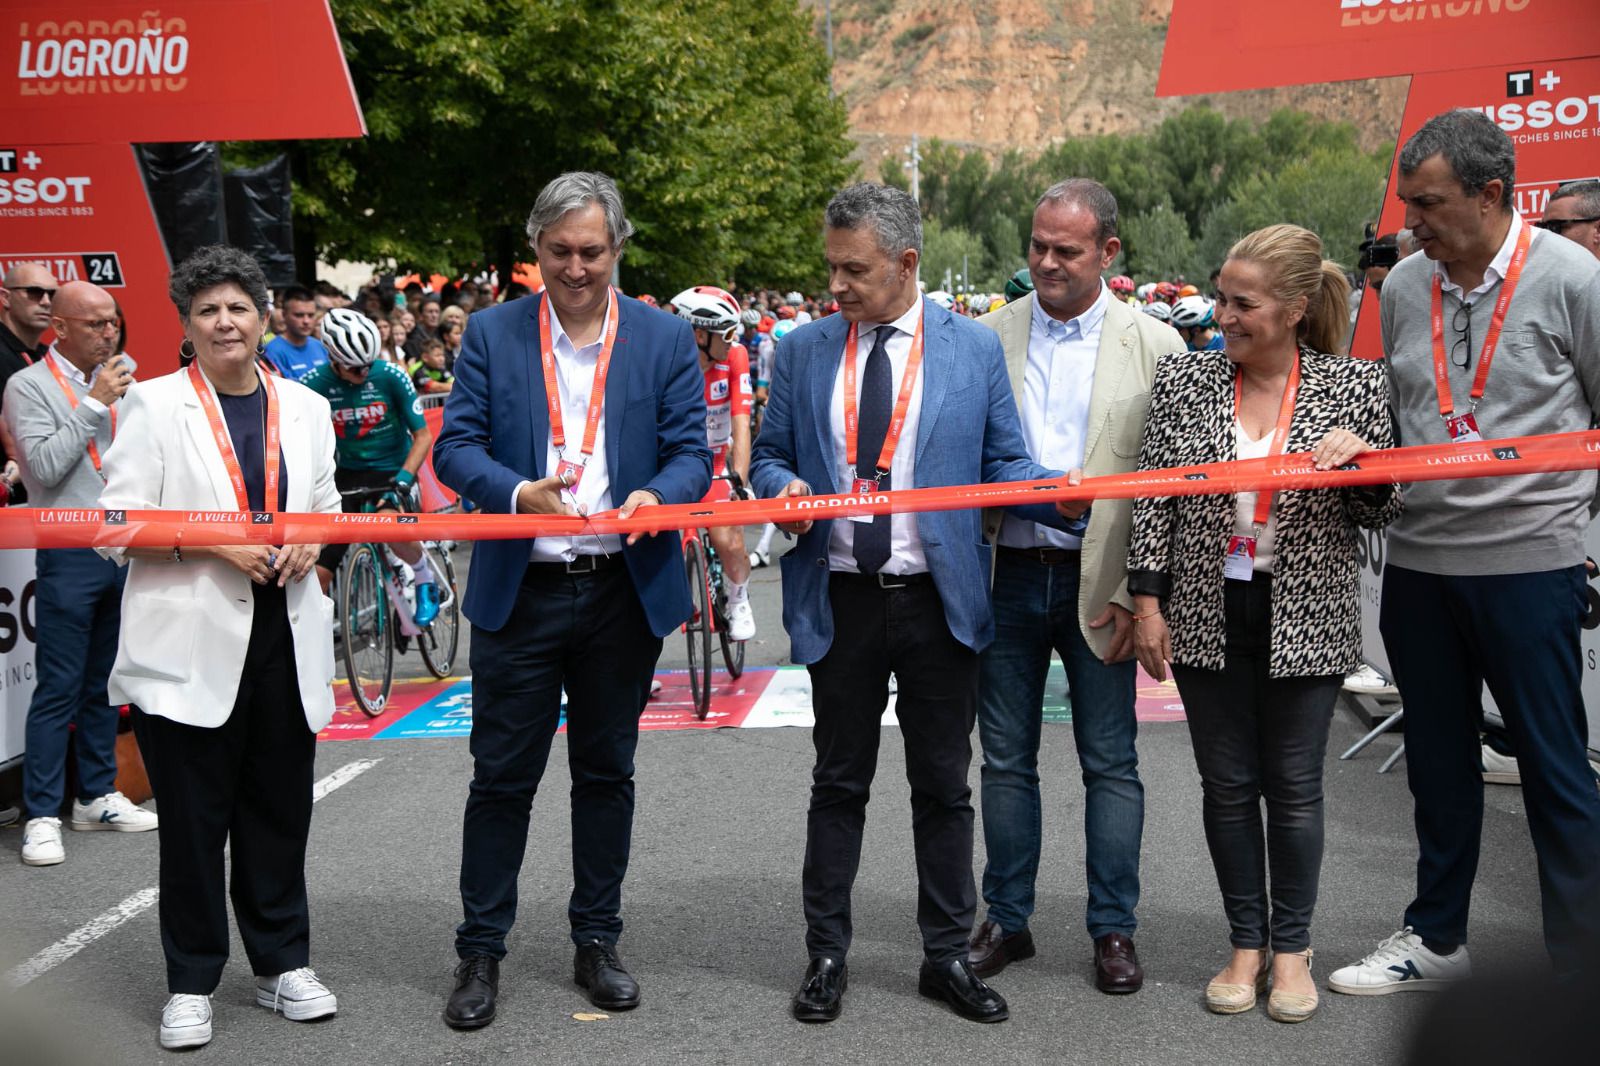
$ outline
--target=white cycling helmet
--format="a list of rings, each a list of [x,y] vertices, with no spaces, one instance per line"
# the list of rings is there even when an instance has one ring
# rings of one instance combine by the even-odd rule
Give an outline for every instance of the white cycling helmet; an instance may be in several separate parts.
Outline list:
[[[932,302],[947,310],[952,310],[955,305],[955,297],[950,293],[943,290],[934,290],[926,294],[926,298]]]
[[[1139,285],[1135,291],[1135,295],[1138,300],[1142,302],[1149,302],[1153,297],[1156,287],[1156,283],[1151,282]]]
[[[741,321],[741,312],[737,300],[727,291],[715,286],[698,286],[683,291],[673,298],[672,303],[678,316],[686,320],[695,328],[722,335],[729,343],[734,340]]]
[[[741,316],[741,321],[744,326],[752,329],[758,327],[762,317],[761,312],[753,308],[745,310]]]
[[[322,337],[331,361],[348,369],[357,370],[368,368],[377,360],[381,345],[379,332],[374,322],[363,313],[347,308],[332,308],[326,314],[321,323]]]
[[[1169,322],[1172,317],[1172,309],[1170,305],[1163,301],[1156,300],[1149,303],[1140,308],[1142,312],[1163,322]]]
[[[1209,299],[1200,295],[1191,295],[1180,299],[1171,307],[1170,323],[1179,328],[1190,328],[1211,326],[1214,322],[1214,303]]]

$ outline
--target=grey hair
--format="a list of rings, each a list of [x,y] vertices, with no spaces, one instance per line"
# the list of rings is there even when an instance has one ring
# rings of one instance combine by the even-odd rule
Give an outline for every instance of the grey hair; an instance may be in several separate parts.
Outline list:
[[[1549,198],[1549,202],[1574,197],[1579,199],[1579,210],[1583,216],[1600,216],[1600,179],[1581,179],[1568,182],[1558,187]]]
[[[1118,205],[1115,197],[1107,187],[1097,181],[1085,178],[1070,178],[1051,185],[1036,201],[1035,210],[1048,202],[1082,207],[1095,217],[1097,224],[1097,239],[1101,245],[1118,234]]]
[[[538,194],[526,224],[526,230],[530,243],[536,243],[543,230],[555,224],[567,214],[593,203],[600,203],[613,249],[620,249],[635,231],[625,215],[621,194],[615,182],[608,175],[598,172],[573,171],[564,173],[548,183]]]
[[[1401,258],[1407,257],[1416,250],[1415,240],[1413,231],[1407,228],[1400,228],[1395,235],[1395,242]]]
[[[873,228],[880,249],[893,259],[908,249],[922,252],[922,226],[917,202],[907,192],[890,186],[868,182],[862,182],[845,187],[835,194],[825,208],[825,225],[832,229],[857,230],[868,224]]]
[[[1503,183],[1500,207],[1510,210],[1514,202],[1516,157],[1513,143],[1505,132],[1482,112],[1464,108],[1443,112],[1430,118],[1404,145],[1399,156],[1400,173],[1410,177],[1426,160],[1436,155],[1442,156],[1467,194],[1478,194],[1490,181],[1499,180]]]
[[[169,296],[182,319],[187,322],[193,300],[198,293],[218,285],[230,283],[238,285],[252,301],[260,315],[266,315],[270,307],[270,296],[265,276],[257,261],[240,249],[224,245],[212,245],[199,248],[172,270],[169,280]]]

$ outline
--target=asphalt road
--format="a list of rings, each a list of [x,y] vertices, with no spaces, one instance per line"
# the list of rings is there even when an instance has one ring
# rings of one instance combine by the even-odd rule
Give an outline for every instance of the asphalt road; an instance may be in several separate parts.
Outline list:
[[[1223,1019],[1204,1012],[1200,990],[1226,957],[1226,928],[1201,831],[1199,786],[1183,724],[1145,724],[1139,739],[1147,806],[1138,946],[1149,977],[1139,995],[1111,998],[1094,991],[1083,917],[1082,794],[1069,727],[1046,727],[1041,758],[1046,806],[1045,845],[1034,930],[1040,956],[993,979],[1013,1008],[1007,1024],[972,1025],[915,993],[919,950],[907,791],[897,730],[886,738],[855,899],[857,935],[844,1017],[832,1026],[804,1027],[788,1018],[788,1001],[805,967],[798,885],[811,754],[809,730],[790,728],[644,734],[638,756],[638,807],[621,953],[644,987],[640,1009],[599,1018],[573,984],[565,910],[571,867],[562,738],[557,738],[521,880],[522,906],[503,971],[499,1020],[479,1033],[450,1032],[438,1016],[450,983],[460,816],[471,765],[464,740],[344,741],[319,747],[317,778],[353,774],[316,805],[308,862],[315,967],[341,999],[336,1019],[296,1025],[257,1007],[240,945],[214,998],[216,1039],[191,1058],[209,1063],[938,1063],[996,1059],[1012,1062],[1166,1064],[1223,1062],[1394,1063],[1432,998],[1420,993],[1357,1000],[1324,992],[1322,1012],[1307,1025],[1279,1026],[1257,1012]],[[155,908],[147,905],[157,876],[156,834],[67,834],[65,865],[33,870],[18,862],[19,830],[0,830],[0,970],[55,961],[21,989],[0,994],[0,1063],[154,1063],[172,1060],[155,1041],[165,987]],[[1375,772],[1396,741],[1384,738],[1353,762],[1328,761],[1328,844],[1314,938],[1319,976],[1368,951],[1397,925],[1412,884],[1414,849],[1403,762],[1387,776]],[[1490,787],[1470,946],[1479,973],[1503,971],[1540,952],[1537,884],[1519,788]],[[755,575],[760,642],[748,649],[753,666],[785,662],[776,565]],[[1361,733],[1352,717],[1336,715],[1331,750],[1341,751]],[[682,641],[668,641],[662,666],[683,665]]]

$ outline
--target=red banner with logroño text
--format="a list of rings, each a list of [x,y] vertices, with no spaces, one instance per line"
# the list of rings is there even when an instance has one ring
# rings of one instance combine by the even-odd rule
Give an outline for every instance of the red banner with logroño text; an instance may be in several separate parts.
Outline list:
[[[160,4],[127,0],[56,0],[50,3],[8,2],[0,6],[0,126],[5,142],[34,144],[104,142],[134,143],[213,140],[262,140],[361,137],[366,130],[327,0],[182,0]]]
[[[1568,58],[1600,55],[1600,4],[1593,0],[1233,0],[1174,0],[1157,88],[1158,97],[1417,74],[1497,64],[1508,57]]]
[[[1405,225],[1405,206],[1396,198],[1399,148],[1433,115],[1455,108],[1468,108],[1486,113],[1511,137],[1516,149],[1515,209],[1530,223],[1541,218],[1549,195],[1564,182],[1600,176],[1600,61],[1600,57],[1529,64],[1511,64],[1422,75],[1412,79],[1378,227],[1378,234],[1393,234]],[[1351,348],[1352,354],[1369,358],[1382,357],[1378,300],[1363,298]]]

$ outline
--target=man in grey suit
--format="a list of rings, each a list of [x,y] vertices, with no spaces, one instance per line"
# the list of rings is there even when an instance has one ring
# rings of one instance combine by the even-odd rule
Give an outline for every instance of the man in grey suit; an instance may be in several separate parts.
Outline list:
[[[919,888],[917,915],[925,952],[918,989],[972,1020],[994,1023],[1007,1017],[1006,1002],[971,972],[965,951],[977,904],[971,869],[973,813],[968,775],[977,702],[978,655],[993,636],[988,591],[989,556],[977,510],[811,520],[803,498],[812,494],[862,493],[1056,476],[1027,458],[998,340],[992,333],[919,297],[917,277],[922,232],[916,203],[904,191],[860,183],[837,193],[825,212],[825,242],[831,287],[842,312],[796,329],[781,342],[763,430],[753,449],[750,480],[760,496],[792,498],[798,520],[783,526],[800,540],[781,561],[785,623],[794,661],[808,666],[813,684],[816,760],[808,817],[803,892],[810,966],[792,1008],[798,1021],[828,1022],[839,1016],[852,931],[850,903],[891,674],[898,680],[897,714],[906,750]],[[1035,520],[1051,521],[1054,506],[1034,504],[1024,509]]]
[[[1143,985],[1134,943],[1144,791],[1137,772],[1132,602],[1125,586],[1131,501],[1107,500],[1067,512],[1078,521],[1067,531],[996,511],[986,514],[985,537],[996,546],[993,593],[996,635],[981,661],[979,732],[983,750],[982,803],[987,860],[982,886],[989,913],[969,942],[969,962],[981,976],[1036,953],[1029,925],[1041,847],[1041,805],[1038,770],[1042,702],[1052,649],[1060,655],[1068,679],[1077,752],[1086,788],[1087,927],[1094,946],[1097,988],[1108,993],[1132,993]],[[1040,196],[1033,218],[1028,257],[1035,291],[978,320],[999,333],[1030,456],[1046,466],[1068,469],[1072,479],[1133,471],[1137,461],[1157,356],[1187,347],[1174,330],[1109,295],[1101,276],[1119,253],[1116,200],[1101,183],[1081,178],[1059,182]]]

